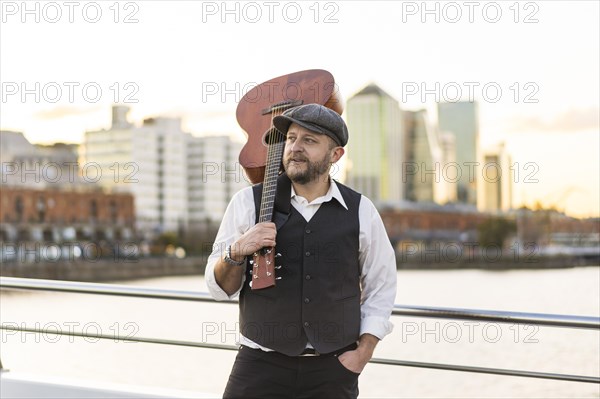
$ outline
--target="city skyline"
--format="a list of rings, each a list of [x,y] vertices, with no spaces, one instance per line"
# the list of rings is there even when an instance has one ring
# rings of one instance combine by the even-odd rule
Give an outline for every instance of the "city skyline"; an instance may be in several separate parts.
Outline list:
[[[85,17],[80,11],[94,2],[81,2],[68,22],[68,10],[63,9],[62,20],[55,23],[50,21],[56,15],[39,3],[39,22],[35,22],[35,10],[22,21],[22,10],[4,7],[12,2],[3,2],[0,68],[2,72],[2,129],[22,131],[33,143],[82,142],[84,132],[109,127],[110,107],[116,101],[132,107],[131,119],[136,122],[151,116],[182,116],[185,130],[197,135],[228,133],[240,141],[245,138],[234,118],[236,102],[248,85],[297,70],[323,67],[333,73],[345,100],[373,81],[397,99],[404,111],[425,108],[435,124],[437,100],[452,100],[460,90],[464,101],[471,93],[480,106],[481,151],[504,141],[518,172],[513,198],[514,206],[555,206],[573,216],[598,216],[600,201],[598,151],[598,4],[594,2],[551,2],[509,3],[480,2],[472,11],[459,2],[458,9],[447,2],[429,2],[429,10],[420,9],[421,2],[365,2],[278,3],[270,23],[264,3],[252,3],[262,8],[263,19],[252,23],[254,16],[248,2],[231,5],[230,14],[223,13],[218,2],[138,2],[123,3],[118,11],[100,2],[102,18],[93,24],[91,10]],[[98,86],[103,94],[97,102],[84,100],[81,89],[88,83],[91,97]],[[29,93],[23,102],[21,88],[34,91],[38,82],[39,100]],[[294,23],[293,4],[299,4],[301,17]],[[62,88],[62,97],[53,103],[56,87]],[[499,87],[503,93],[497,101],[494,93]],[[303,38],[309,46],[294,46]],[[74,101],[69,101],[69,88],[73,88]],[[493,17],[498,6],[502,17]],[[287,35],[273,36],[278,31]]]

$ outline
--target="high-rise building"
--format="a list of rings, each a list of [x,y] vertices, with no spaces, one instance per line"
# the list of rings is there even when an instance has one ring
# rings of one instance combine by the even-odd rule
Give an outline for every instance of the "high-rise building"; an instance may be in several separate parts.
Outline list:
[[[456,159],[460,173],[460,178],[457,179],[457,201],[471,205],[477,206],[477,182],[481,170],[478,156],[479,134],[478,105],[474,102],[456,102],[452,103],[438,103],[438,122],[440,131],[449,131],[453,133],[455,137]]]
[[[403,199],[402,171],[404,132],[401,112],[398,101],[375,84],[369,84],[347,101],[346,112],[346,118],[350,134],[348,145],[349,161],[346,182],[349,186],[361,192],[376,202],[397,202]]]
[[[512,199],[513,171],[511,167],[511,157],[507,152],[503,143],[496,148],[486,151],[484,155],[484,160],[482,168],[482,190],[483,197],[480,201],[482,210],[491,212],[506,211],[512,209]]]
[[[237,191],[249,184],[237,159],[239,155],[242,145],[233,141],[227,136],[212,136],[200,137],[188,136],[188,209],[189,225],[191,229],[195,229],[208,221],[212,223],[220,221],[231,198]]]
[[[441,150],[438,138],[435,131],[428,123],[426,110],[420,110],[416,111],[404,111],[403,115],[405,131],[404,154],[402,168],[402,181],[404,185],[404,196],[406,200],[418,202],[433,202],[436,186],[440,180],[439,175],[439,166],[441,159]]]
[[[456,162],[456,144],[455,135],[451,132],[443,131],[438,133],[440,144],[441,164],[439,168],[441,171],[440,183],[436,184],[435,202],[442,204],[449,203],[453,203],[457,201],[457,186],[456,182],[458,178],[458,165]]]
[[[149,237],[168,231],[177,232],[186,227],[187,219],[187,134],[181,130],[181,120],[177,118],[150,118],[145,120],[139,128],[126,121],[127,108],[116,106],[113,110],[113,118],[111,128],[104,130],[86,132],[81,156],[83,161],[82,172],[89,179],[95,174],[99,185],[115,192],[129,192],[133,194],[135,202],[137,229]]]

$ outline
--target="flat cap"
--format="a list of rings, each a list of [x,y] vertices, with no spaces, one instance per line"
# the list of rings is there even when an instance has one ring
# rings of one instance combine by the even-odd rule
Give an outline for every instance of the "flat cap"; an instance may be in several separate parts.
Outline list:
[[[274,117],[273,122],[275,128],[284,134],[287,134],[290,124],[295,123],[313,132],[324,134],[330,137],[340,146],[345,146],[348,141],[348,130],[344,121],[338,113],[324,106],[317,104],[306,104],[287,110],[282,115]]]

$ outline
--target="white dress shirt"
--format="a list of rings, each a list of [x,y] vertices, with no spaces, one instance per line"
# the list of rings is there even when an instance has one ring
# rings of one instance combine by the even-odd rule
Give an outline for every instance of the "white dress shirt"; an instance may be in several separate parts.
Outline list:
[[[360,334],[368,333],[382,339],[393,330],[393,325],[389,320],[395,299],[396,291],[396,261],[394,251],[391,245],[380,216],[372,202],[366,197],[362,195],[359,208],[359,262],[361,274],[361,313]],[[255,224],[256,216],[252,187],[247,187],[236,193],[228,205],[215,240],[212,254],[209,256],[205,273],[205,279],[210,293],[217,300],[228,300],[238,296],[247,274],[243,273],[238,290],[230,296],[225,293],[217,283],[214,274],[214,267],[223,254],[226,247],[234,242]],[[318,210],[321,204],[335,199],[348,210],[337,184],[331,184],[325,196],[317,198],[310,203],[303,197],[296,195],[292,186],[291,195],[291,204],[308,222]],[[265,350],[270,350],[259,345],[240,334],[240,344]]]

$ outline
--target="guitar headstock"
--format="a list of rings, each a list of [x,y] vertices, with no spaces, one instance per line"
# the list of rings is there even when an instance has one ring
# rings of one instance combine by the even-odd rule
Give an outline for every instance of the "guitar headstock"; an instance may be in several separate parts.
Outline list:
[[[275,269],[282,266],[275,266],[275,258],[281,255],[279,254],[275,254],[275,249],[271,247],[269,248],[264,248],[254,253],[251,261],[252,269],[252,280],[250,283],[250,287],[254,290],[267,288],[275,285],[275,281],[282,277],[276,278]]]

